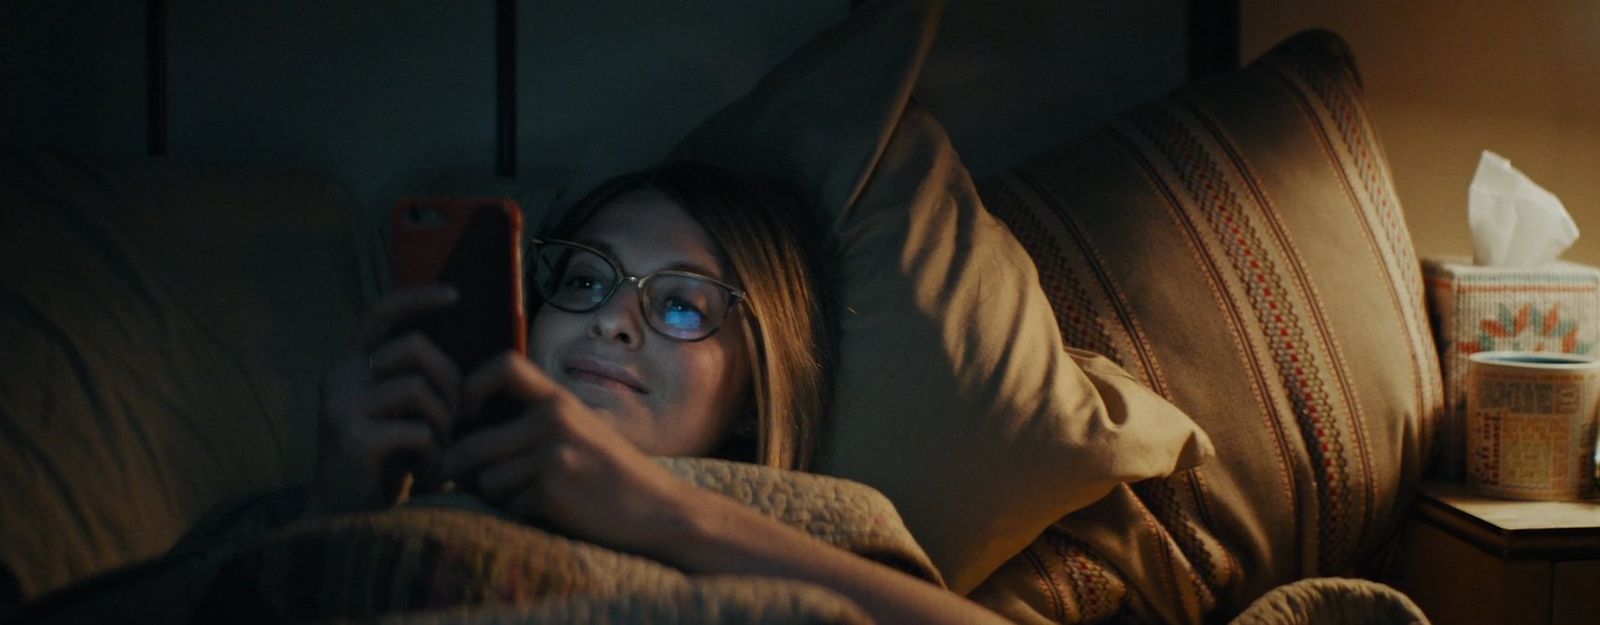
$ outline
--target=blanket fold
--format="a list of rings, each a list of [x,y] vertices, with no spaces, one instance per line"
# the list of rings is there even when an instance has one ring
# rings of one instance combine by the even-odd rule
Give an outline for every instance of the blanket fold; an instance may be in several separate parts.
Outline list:
[[[1428,625],[1429,620],[1409,598],[1393,588],[1375,581],[1350,578],[1308,578],[1277,587],[1256,600],[1229,625]]]
[[[281,528],[240,532],[219,528],[218,540],[66,590],[23,618],[25,622],[135,621],[164,623],[215,622],[259,623],[373,621],[404,623],[557,623],[576,622],[869,623],[859,608],[839,594],[801,582],[746,576],[694,576],[648,559],[568,537],[500,515],[470,496],[454,493],[421,499],[394,510],[297,521]],[[723,494],[827,542],[940,584],[937,571],[906,530],[889,500],[867,486],[834,478],[710,459],[663,459],[665,466],[694,484]],[[246,524],[251,514],[226,515]]]

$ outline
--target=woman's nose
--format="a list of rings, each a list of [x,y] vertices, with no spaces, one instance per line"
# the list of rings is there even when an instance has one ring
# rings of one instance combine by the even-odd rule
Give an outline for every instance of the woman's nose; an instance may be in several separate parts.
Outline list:
[[[605,303],[591,313],[589,333],[593,337],[618,341],[629,348],[637,348],[642,342],[644,326],[640,311],[639,290],[631,283],[621,284]]]

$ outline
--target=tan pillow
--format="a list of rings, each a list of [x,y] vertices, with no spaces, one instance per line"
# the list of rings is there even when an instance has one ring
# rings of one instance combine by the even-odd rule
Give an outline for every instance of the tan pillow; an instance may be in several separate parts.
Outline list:
[[[1064,514],[1100,498],[1120,482],[1161,476],[1198,463],[1211,452],[1205,436],[1185,415],[1107,361],[1065,350],[1029,257],[1004,227],[985,211],[964,168],[939,124],[908,99],[938,19],[938,10],[920,2],[868,2],[848,20],[807,45],[763,80],[752,93],[714,116],[680,145],[679,154],[788,180],[805,190],[836,253],[837,274],[831,284],[842,321],[835,410],[828,420],[818,470],[873,485],[892,499],[953,590],[967,592]]]
[[[1066,519],[975,594],[1018,620],[1091,621],[1119,614],[1166,622],[1198,622],[1202,614],[1231,615],[1274,586],[1307,576],[1376,574],[1402,518],[1442,405],[1441,383],[1424,306],[1421,275],[1377,133],[1367,115],[1355,64],[1345,44],[1330,32],[1309,32],[1293,38],[1248,67],[1181,90],[1168,98],[1130,112],[1082,140],[981,185],[986,204],[1012,228],[1039,266],[1067,343],[1106,354],[1176,403],[1212,436],[1218,458],[1191,471],[1134,485]]]
[[[230,171],[186,167],[156,158],[69,156],[59,152],[0,149],[0,335],[5,364],[0,370],[0,479],[6,490],[0,512],[0,571],[15,576],[12,601],[27,599],[81,577],[165,550],[202,512],[228,498],[309,478],[314,449],[317,381],[333,356],[347,346],[366,298],[347,194],[321,176],[297,171]]]

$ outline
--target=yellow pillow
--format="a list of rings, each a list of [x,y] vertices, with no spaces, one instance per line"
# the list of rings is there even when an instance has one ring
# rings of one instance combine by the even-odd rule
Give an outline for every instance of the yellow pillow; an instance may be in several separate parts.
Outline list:
[[[834,412],[827,418],[818,471],[874,485],[894,502],[953,590],[968,591],[1062,516],[1105,495],[1118,483],[1161,476],[1198,464],[1212,452],[1209,440],[1187,416],[1102,357],[1066,350],[1032,262],[1012,234],[981,205],[969,175],[936,120],[911,101],[910,94],[938,21],[939,10],[929,2],[869,2],[780,65],[749,94],[709,119],[679,146],[678,155],[788,180],[806,192],[836,257],[832,287],[842,327]]]

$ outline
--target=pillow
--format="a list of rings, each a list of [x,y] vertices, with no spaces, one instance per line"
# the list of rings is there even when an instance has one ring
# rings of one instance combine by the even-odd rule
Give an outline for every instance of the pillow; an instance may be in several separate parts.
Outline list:
[[[937,122],[909,98],[940,13],[925,2],[870,2],[857,9],[848,21],[812,41],[768,75],[750,94],[718,113],[684,140],[676,154],[789,181],[804,191],[834,251],[836,267],[830,286],[841,319],[834,410],[826,421],[818,471],[870,484],[891,498],[952,589],[964,594],[1063,515],[1105,495],[1118,483],[1160,476],[1199,463],[1211,450],[1205,436],[1185,415],[1115,366],[1089,354],[1066,351],[1026,251],[981,205],[969,176]]]
[[[1199,622],[1203,614],[1231,615],[1274,586],[1308,576],[1377,575],[1402,519],[1442,406],[1441,382],[1424,305],[1420,271],[1350,52],[1337,35],[1315,30],[1292,38],[1250,66],[1180,90],[1168,98],[1131,111],[1083,139],[980,185],[982,197],[1032,254],[1067,343],[1106,354],[1187,412],[1213,437],[1217,461],[1167,478],[1133,485],[1063,521],[974,595],[1017,620],[1091,621],[1116,615],[1168,622]]]
[[[321,176],[297,171],[233,171],[190,168],[156,158],[71,156],[57,152],[0,148],[0,341],[6,353],[0,381],[0,481],[7,489],[0,513],[0,569],[15,577],[1,615],[23,600],[93,573],[165,550],[203,511],[225,499],[309,478],[314,451],[318,378],[336,354],[347,348],[369,292],[350,218],[356,209],[345,193]]]

